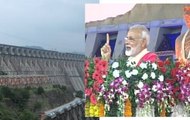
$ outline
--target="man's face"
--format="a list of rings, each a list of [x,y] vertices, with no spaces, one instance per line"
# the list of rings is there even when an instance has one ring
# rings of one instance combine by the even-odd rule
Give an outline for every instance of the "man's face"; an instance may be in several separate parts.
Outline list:
[[[143,41],[142,34],[141,36],[141,31],[134,30],[130,30],[128,33],[126,38],[125,39],[125,55],[128,56],[135,56],[143,50],[143,44],[142,46]]]
[[[190,28],[190,10],[184,10],[184,19],[188,28]]]

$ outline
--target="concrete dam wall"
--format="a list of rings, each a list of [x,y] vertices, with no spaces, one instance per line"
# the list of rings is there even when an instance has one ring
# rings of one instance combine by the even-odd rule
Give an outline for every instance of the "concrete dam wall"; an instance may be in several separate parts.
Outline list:
[[[24,86],[53,84],[57,84],[64,85],[75,91],[82,90],[84,90],[83,77],[84,62],[85,56],[83,55],[67,53],[62,53],[55,51],[53,51],[37,49],[22,47],[7,45],[0,44],[0,74],[6,74],[4,75],[0,75],[0,85],[13,86]]]

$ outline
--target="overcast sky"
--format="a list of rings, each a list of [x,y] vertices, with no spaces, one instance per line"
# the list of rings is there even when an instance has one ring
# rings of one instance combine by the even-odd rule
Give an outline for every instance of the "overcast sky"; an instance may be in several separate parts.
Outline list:
[[[85,7],[85,3],[98,3],[99,0],[0,0],[0,44],[6,44],[20,46],[40,46],[44,48],[44,49],[60,51],[61,52],[71,52],[84,53],[85,49],[84,25]]]

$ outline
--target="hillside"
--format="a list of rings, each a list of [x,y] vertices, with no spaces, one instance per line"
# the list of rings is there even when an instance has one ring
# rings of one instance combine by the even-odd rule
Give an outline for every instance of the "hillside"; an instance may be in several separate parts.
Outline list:
[[[73,95],[65,86],[55,85],[53,86],[49,86],[42,88],[43,87],[33,88],[28,87],[26,88],[14,88],[4,87],[0,87],[0,120],[38,120],[40,116],[41,111],[42,112],[64,104],[74,99]]]

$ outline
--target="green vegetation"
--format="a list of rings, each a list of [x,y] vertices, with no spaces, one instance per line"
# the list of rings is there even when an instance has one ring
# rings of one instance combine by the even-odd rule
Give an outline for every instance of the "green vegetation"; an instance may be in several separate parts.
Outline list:
[[[2,71],[0,71],[0,75],[8,75],[6,72]]]
[[[66,86],[58,85],[53,85],[53,88],[58,89],[59,89],[64,92],[66,91]]]
[[[39,95],[41,95],[45,92],[43,88],[40,86],[39,88],[38,86],[37,93]]]
[[[70,96],[73,94],[69,91],[65,92],[67,90],[65,86],[57,85],[53,85],[55,86],[49,86],[45,88],[44,87],[30,88],[32,87],[22,88],[14,88],[4,87],[0,87],[0,120],[38,120],[39,118],[39,114],[43,111],[57,107],[71,100],[71,99],[66,98],[65,96]]]
[[[80,90],[81,91],[77,91],[76,93],[76,97],[83,98],[84,98],[84,92]]]

